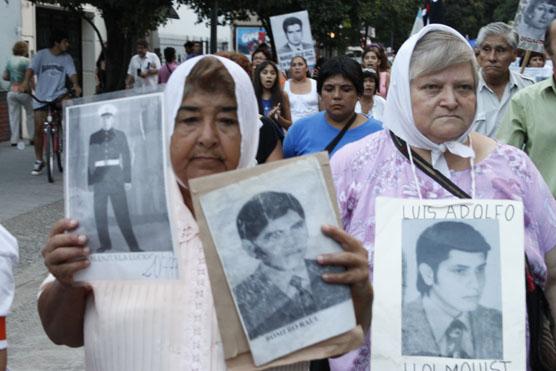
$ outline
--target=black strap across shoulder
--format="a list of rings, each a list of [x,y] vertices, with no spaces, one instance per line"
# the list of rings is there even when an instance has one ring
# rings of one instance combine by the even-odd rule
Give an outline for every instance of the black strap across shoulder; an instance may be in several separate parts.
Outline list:
[[[472,197],[464,191],[458,186],[440,172],[432,167],[432,165],[411,149],[411,154],[413,159],[413,163],[422,171],[431,178],[456,197],[464,199],[469,199]],[[391,137],[397,149],[409,160],[410,160],[409,154],[407,148],[406,142],[397,136],[392,132],[390,132]]]
[[[526,299],[529,327],[531,335],[530,358],[530,362],[534,370],[542,371],[553,370],[553,366],[556,358],[553,334],[554,323],[551,316],[550,307],[543,290],[534,280],[530,271],[530,265],[526,254],[525,253],[526,283],[530,283],[533,287],[526,290]],[[429,163],[411,149],[414,164],[421,170],[448,191],[457,197],[463,199],[471,197],[449,179],[432,167]],[[391,132],[391,137],[396,147],[405,157],[409,159],[406,142]],[[541,341],[540,336],[548,338],[549,340]],[[546,363],[550,363],[550,366],[546,367]],[[544,325],[550,328],[543,328]]]
[[[342,129],[332,140],[325,148],[324,151],[327,151],[328,153],[332,152],[339,142],[343,137],[351,125],[353,124],[357,117],[357,113],[354,113],[350,120],[346,123]]]

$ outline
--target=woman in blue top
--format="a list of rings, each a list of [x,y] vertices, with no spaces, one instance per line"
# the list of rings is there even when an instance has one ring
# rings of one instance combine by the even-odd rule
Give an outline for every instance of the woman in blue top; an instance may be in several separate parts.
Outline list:
[[[253,80],[254,88],[259,107],[259,113],[274,120],[279,126],[286,130],[292,125],[289,100],[287,95],[282,89],[279,82],[279,72],[277,67],[272,61],[264,61],[257,66],[254,73]]]
[[[320,69],[317,85],[317,91],[321,98],[321,104],[324,110],[316,114],[299,119],[289,130],[284,141],[284,157],[292,157],[321,151],[328,149],[330,155],[346,144],[356,141],[372,133],[382,129],[381,123],[362,114],[355,113],[355,106],[359,98],[363,93],[363,75],[360,65],[349,57],[341,56],[329,59]],[[335,145],[330,145],[336,140]]]

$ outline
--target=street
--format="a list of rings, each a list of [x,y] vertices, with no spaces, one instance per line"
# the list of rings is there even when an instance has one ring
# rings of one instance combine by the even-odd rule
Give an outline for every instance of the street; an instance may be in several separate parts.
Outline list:
[[[55,181],[52,185],[47,182],[46,175],[36,176],[30,175],[34,158],[33,146],[27,146],[23,151],[10,146],[8,142],[2,142],[0,147],[0,221],[17,239],[19,243],[20,262],[15,268],[16,292],[11,314],[7,320],[8,344],[8,365],[11,370],[80,370],[84,368],[83,349],[72,349],[68,347],[55,345],[48,339],[43,330],[36,309],[38,287],[47,274],[39,251],[46,241],[49,229],[55,221],[63,216],[63,180],[60,173],[55,169]]]

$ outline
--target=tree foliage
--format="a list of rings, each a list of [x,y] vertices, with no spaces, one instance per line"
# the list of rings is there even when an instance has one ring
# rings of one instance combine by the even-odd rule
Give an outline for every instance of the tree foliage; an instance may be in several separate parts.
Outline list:
[[[97,8],[104,20],[107,33],[106,39],[103,45],[106,61],[106,79],[105,83],[106,91],[111,91],[123,89],[128,64],[134,50],[134,44],[137,39],[143,37],[150,31],[155,30],[158,26],[166,21],[168,16],[168,10],[172,5],[172,0],[137,0],[131,1],[109,0],[89,0],[85,1],[73,0],[30,0],[36,3],[44,3],[57,4],[75,14],[87,19],[87,15],[84,11],[84,5],[89,4]]]
[[[219,16],[226,22],[245,19],[252,13],[258,17],[272,38],[270,23],[271,16],[303,10],[308,10],[314,39],[321,48],[336,49],[340,51],[348,45],[359,45],[361,35],[360,30],[372,25],[376,31],[375,40],[397,49],[408,37],[422,0],[353,0],[349,1],[327,0],[138,0],[131,1],[112,0],[30,0],[35,3],[44,3],[57,4],[87,20],[87,16],[83,9],[85,4],[90,4],[98,9],[105,22],[107,34],[105,54],[107,71],[106,91],[123,89],[128,62],[133,52],[135,40],[154,30],[167,20],[168,10],[173,4],[187,4],[198,14],[199,21],[208,21],[211,17],[213,8],[217,6]],[[520,0],[444,0],[446,18],[445,22],[471,38],[475,38],[480,27],[490,22],[499,20],[507,22],[513,20]]]
[[[359,30],[361,26],[359,12],[360,7],[368,0],[341,1],[335,0],[269,0],[265,1],[253,0],[217,0],[218,8],[218,14],[227,21],[248,19],[249,14],[253,14],[259,19],[273,41],[269,17],[304,10],[308,10],[313,37],[320,46],[330,48],[342,48],[358,39]],[[183,2],[193,9],[198,15],[200,21],[210,19],[211,12],[216,2],[212,0],[184,0]]]

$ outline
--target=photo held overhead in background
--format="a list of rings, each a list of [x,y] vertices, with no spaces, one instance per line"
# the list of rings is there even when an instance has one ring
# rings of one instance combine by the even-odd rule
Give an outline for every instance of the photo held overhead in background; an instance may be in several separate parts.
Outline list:
[[[543,53],[544,51],[544,41],[546,29],[552,20],[556,18],[556,0],[521,0],[516,15],[514,23],[515,29],[519,36],[519,41],[518,48]]]
[[[309,19],[308,11],[297,12],[270,17],[272,31],[274,38],[279,67],[283,71],[289,70],[291,59],[296,56],[300,56],[304,57],[310,69],[314,68],[316,61],[316,57]]]

